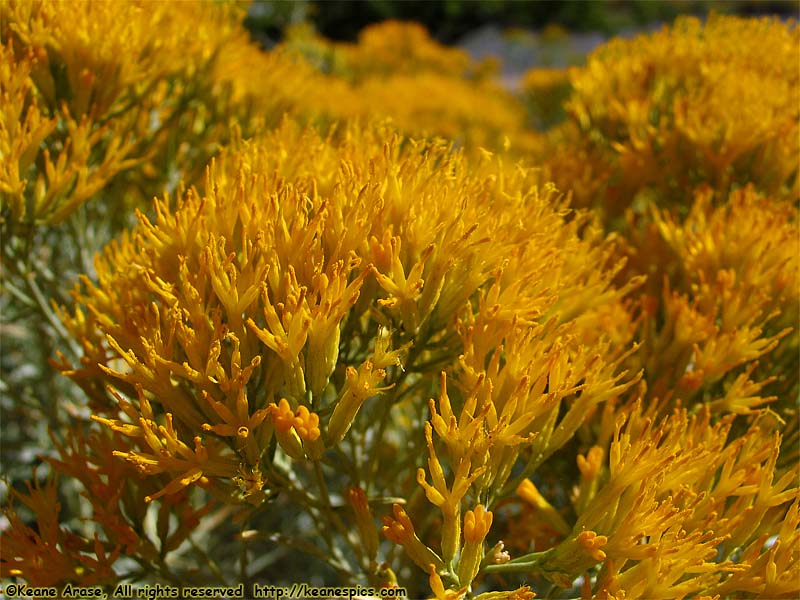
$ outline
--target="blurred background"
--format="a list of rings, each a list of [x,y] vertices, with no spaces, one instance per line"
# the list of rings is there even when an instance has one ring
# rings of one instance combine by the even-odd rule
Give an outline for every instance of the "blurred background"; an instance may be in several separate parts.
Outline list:
[[[586,54],[612,36],[626,37],[671,23],[678,15],[694,15],[701,18],[711,12],[744,16],[775,15],[787,19],[800,17],[800,2],[795,0],[432,0],[255,0],[250,4],[246,25],[255,39],[268,49],[282,40],[286,31],[293,26],[306,25],[329,40],[355,42],[363,27],[390,19],[419,22],[439,42],[465,49],[475,61],[492,56],[500,60],[502,76],[508,87],[516,87],[521,73],[533,67],[562,67],[582,63]]]
[[[751,15],[775,14],[795,17],[800,9],[800,3],[792,0],[595,0],[378,0],[253,0],[247,26],[260,37],[278,41],[285,26],[302,22],[310,22],[319,33],[330,39],[345,41],[355,41],[360,30],[369,24],[389,19],[413,20],[425,25],[433,37],[443,43],[455,44],[474,30],[490,25],[501,28],[517,28],[542,29],[550,25],[556,25],[574,32],[596,32],[609,36],[633,29],[640,29],[671,21],[679,14],[705,15],[712,10],[724,14]]]

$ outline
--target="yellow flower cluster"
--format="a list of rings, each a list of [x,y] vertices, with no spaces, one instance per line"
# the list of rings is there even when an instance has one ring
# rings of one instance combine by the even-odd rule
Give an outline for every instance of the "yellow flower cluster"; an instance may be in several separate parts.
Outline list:
[[[399,129],[409,135],[442,136],[474,150],[480,147],[499,150],[511,141],[513,149],[531,151],[537,138],[525,129],[525,111],[515,97],[492,78],[494,66],[491,61],[474,63],[464,51],[443,46],[431,39],[423,27],[415,23],[389,21],[364,28],[355,44],[328,42],[305,27],[291,29],[284,45],[286,50],[304,57],[324,73],[330,73],[337,84],[327,89],[321,99],[332,120],[390,116]]]
[[[581,324],[568,316],[605,294],[614,271],[595,277],[608,252],[598,241],[581,241],[562,215],[547,206],[553,195],[529,188],[532,174],[521,169],[514,179],[503,179],[501,163],[489,157],[473,169],[443,144],[409,145],[385,128],[349,129],[336,144],[287,122],[273,134],[228,153],[210,170],[204,194],[189,192],[174,211],[166,200],[157,202],[155,222],[141,216],[139,228],[108,248],[96,263],[98,285],[85,280],[75,313],[62,315],[69,330],[81,340],[86,356],[83,367],[67,370],[110,415],[94,417],[140,444],[118,452],[145,474],[173,474],[164,494],[191,484],[230,483],[241,469],[257,472],[273,432],[289,457],[315,459],[345,437],[364,401],[386,390],[387,369],[397,370],[410,346],[418,357],[429,352],[421,340],[444,335],[457,316],[462,334],[447,340],[441,366],[463,346],[463,385],[473,389],[459,429],[450,432],[435,410],[437,432],[446,437],[454,460],[468,460],[476,446],[475,465],[494,459],[481,490],[502,487],[517,454],[490,453],[494,445],[520,445],[537,415],[553,431],[560,399],[585,390],[554,435],[543,435],[534,446],[544,456],[562,444],[574,431],[588,407],[623,388],[614,387],[616,362],[605,363],[600,357],[615,352],[604,342],[591,354],[579,335]],[[368,354],[337,373],[341,352],[369,332],[376,336]],[[523,362],[499,366],[499,351],[490,350],[506,338],[509,350]],[[568,269],[556,249],[572,245],[580,264]],[[137,392],[128,398],[111,399],[98,382]],[[445,419],[453,419],[445,389],[439,403]],[[321,437],[318,410],[333,407]],[[550,375],[549,394],[542,394],[548,369],[562,373],[558,382]],[[504,388],[518,388],[519,397],[500,403]],[[530,214],[527,224],[508,217],[524,207]],[[586,382],[577,388],[571,372],[585,369]],[[534,318],[548,314],[547,325],[529,331]],[[494,355],[488,375],[476,372],[490,354]],[[403,343],[399,350],[390,350],[392,328]],[[449,198],[462,198],[460,210],[449,211]],[[480,312],[472,316],[469,301],[479,297]],[[475,336],[475,330],[492,329],[493,337]],[[559,300],[562,288],[581,291]],[[547,286],[535,274],[551,273]]]
[[[585,67],[572,68],[568,81],[572,91],[564,107],[570,119],[551,133],[555,156],[541,153],[557,184],[573,190],[576,204],[601,208],[609,219],[619,216],[626,207],[652,201],[663,203],[681,202],[697,184],[708,183],[723,196],[736,187],[752,182],[759,191],[780,197],[796,197],[800,193],[797,158],[800,153],[800,77],[796,67],[800,56],[800,33],[797,28],[776,19],[748,19],[711,15],[705,23],[688,16],[654,34],[640,35],[631,40],[613,40],[591,54]]]
[[[207,115],[187,109],[199,97],[212,95],[210,72],[214,57],[238,30],[239,11],[232,5],[189,2],[174,5],[131,2],[53,2],[4,0],[0,5],[0,41],[3,112],[0,116],[0,149],[4,157],[0,180],[4,213],[7,209],[14,221],[59,223],[84,202],[100,194],[117,175],[136,169],[128,186],[139,187],[145,196],[159,190],[151,180],[160,177],[166,181],[160,165],[166,163],[175,169],[188,167],[192,159],[205,163],[209,154],[191,155],[215,140],[194,133],[206,126]]]
[[[407,588],[408,598],[529,600],[535,596],[622,599],[796,597],[800,590],[800,475],[797,354],[800,347],[800,242],[797,213],[800,100],[798,29],[770,20],[680,18],[672,28],[603,46],[580,69],[528,73],[521,100],[502,90],[487,67],[436,43],[418,25],[390,22],[366,29],[355,44],[332,43],[297,27],[279,48],[266,52],[246,38],[237,5],[222,3],[61,3],[0,1],[0,187],[3,224],[50,226],[71,219],[88,200],[106,199],[138,222],[99,250],[67,301],[32,300],[68,342],[50,363],[82,390],[64,401],[73,426],[53,431],[45,465],[59,476],[10,486],[0,549],[0,577],[41,585],[214,580],[228,584],[280,577],[285,551],[304,552],[341,584]],[[84,520],[60,518],[67,498],[58,492],[68,478],[82,491]],[[2,246],[3,264],[25,279],[21,257],[30,247],[14,237]],[[13,281],[7,304],[26,299]],[[156,191],[151,209],[131,205]],[[513,158],[538,156],[541,167]]]
[[[547,553],[540,564],[556,582],[563,573],[581,572],[601,562],[596,593],[615,594],[622,590],[630,597],[671,598],[700,593],[712,596],[722,589],[730,589],[752,577],[751,562],[786,561],[788,549],[779,547],[794,541],[798,534],[785,532],[773,548],[765,547],[760,527],[782,520],[788,502],[790,521],[799,503],[797,482],[800,472],[797,465],[775,469],[780,443],[757,422],[733,444],[726,444],[733,419],[732,415],[712,425],[709,410],[689,418],[685,411],[677,411],[657,425],[636,406],[619,414],[608,453],[608,471],[592,473],[582,469],[583,476],[600,482],[595,491],[582,488],[575,524],[565,540]],[[800,571],[796,564],[770,581],[747,582],[767,597],[780,597],[789,592]],[[748,548],[749,560],[731,561],[740,548]],[[569,585],[569,575],[561,584]]]
[[[364,28],[360,33],[355,44],[332,44],[302,28],[296,30],[298,35],[289,35],[290,44],[303,43],[305,37],[309,36],[323,52],[332,54],[332,72],[355,81],[361,81],[378,76],[388,77],[401,74],[414,75],[421,73],[436,73],[446,76],[463,77],[474,67],[466,53],[459,49],[443,46],[432,39],[423,26],[413,22],[387,21]]]
[[[343,442],[369,399],[387,393],[408,398],[400,414],[428,405],[425,390],[440,383],[439,401],[431,401],[432,421],[425,426],[432,485],[421,468],[416,476],[430,501],[442,510],[441,560],[415,536],[411,520],[398,505],[383,531],[426,571],[430,560],[467,588],[478,573],[492,515],[476,497],[492,502],[507,492],[506,482],[521,457],[529,474],[569,440],[597,404],[624,391],[634,381],[618,368],[628,353],[611,338],[618,328],[613,321],[598,329],[588,314],[617,304],[639,281],[615,289],[610,281],[622,266],[611,261],[613,247],[578,214],[568,221],[551,187],[537,192],[535,171],[520,168],[510,177],[500,159],[487,155],[472,163],[443,143],[406,141],[385,126],[352,127],[327,140],[288,121],[273,133],[228,151],[210,168],[204,193],[191,191],[172,209],[167,199],[155,203],[156,219],[140,216],[140,227],[113,244],[96,260],[97,285],[86,279],[75,293],[76,311],[61,313],[64,323],[85,349],[81,367],[61,366],[92,397],[93,419],[116,432],[114,454],[163,486],[143,499],[148,502],[199,485],[223,502],[259,504],[280,485],[273,480],[275,443],[292,460],[317,462]],[[434,446],[433,430],[444,442],[456,479],[449,485]],[[458,390],[448,390],[441,369],[451,370]],[[389,399],[381,410],[386,420],[393,407]],[[522,211],[529,216],[524,222],[512,217]],[[361,518],[361,537],[370,537]]]
[[[524,111],[512,96],[490,78],[491,67],[473,64],[463,52],[440,46],[419,25],[389,22],[365,31],[357,45],[338,45],[320,41],[311,34],[296,33],[283,47],[267,53],[250,41],[239,21],[242,12],[233,4],[203,2],[161,3],[153,7],[137,2],[21,2],[6,0],[0,5],[4,112],[0,121],[0,148],[6,157],[0,175],[3,203],[14,221],[59,223],[88,200],[101,196],[113,182],[117,195],[132,194],[129,204],[153,196],[182,175],[187,181],[198,181],[207,160],[231,138],[230,125],[237,124],[247,135],[278,124],[283,114],[292,112],[299,120],[327,126],[340,121],[390,115],[404,133],[440,135],[471,147],[502,148],[510,135],[519,148],[532,148],[533,138],[524,132]],[[317,53],[302,50],[315,43],[341,67],[329,73],[314,67]]]
[[[658,266],[645,265],[640,258],[631,258],[637,269],[650,270],[650,281],[653,295],[642,300],[649,314],[643,319],[643,366],[654,375],[649,379],[652,396],[664,398],[670,391],[685,400],[700,399],[716,410],[745,413],[765,402],[777,400],[777,396],[758,396],[763,387],[782,399],[773,409],[794,411],[791,399],[797,395],[797,377],[785,378],[781,374],[792,371],[800,344],[795,317],[800,309],[800,241],[797,234],[797,210],[789,204],[761,196],[750,186],[730,193],[725,204],[713,207],[714,194],[709,188],[698,192],[688,215],[681,223],[670,211],[653,211],[653,220],[631,236],[635,247],[630,254],[642,257],[648,250],[659,257]],[[755,371],[757,384],[749,380]]]
[[[703,24],[692,18],[679,18],[673,26],[632,40],[614,40],[591,55],[586,66],[568,71],[569,97],[564,107],[569,120],[547,132],[549,155],[541,154],[547,174],[571,189],[577,206],[592,206],[604,221],[625,235],[626,276],[643,273],[648,279],[643,295],[632,312],[641,346],[628,367],[644,369],[648,401],[663,407],[708,405],[716,413],[750,414],[764,409],[767,404],[786,421],[785,432],[792,437],[797,429],[797,320],[800,277],[797,209],[785,201],[797,198],[800,81],[794,66],[800,56],[800,40],[795,26],[774,20],[712,16]],[[557,74],[531,72],[528,77],[530,93],[558,82]]]

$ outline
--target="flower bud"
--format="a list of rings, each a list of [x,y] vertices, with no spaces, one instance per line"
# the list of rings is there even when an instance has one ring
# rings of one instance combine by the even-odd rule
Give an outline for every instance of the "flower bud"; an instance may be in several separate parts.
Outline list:
[[[384,525],[381,531],[386,538],[395,543],[403,546],[410,559],[423,569],[427,569],[430,564],[437,570],[444,568],[444,562],[433,551],[420,541],[416,535],[411,520],[399,504],[393,504],[394,518],[387,516],[383,518]]]
[[[356,523],[366,556],[370,561],[374,561],[377,555],[378,545],[378,536],[377,531],[367,500],[364,490],[357,486],[353,486],[348,491],[348,499],[355,515]]]
[[[483,556],[483,542],[491,526],[493,518],[493,513],[484,509],[483,505],[479,504],[474,511],[470,510],[465,513],[463,526],[465,543],[459,560],[458,571],[459,581],[461,585],[465,586],[469,585],[478,573]]]

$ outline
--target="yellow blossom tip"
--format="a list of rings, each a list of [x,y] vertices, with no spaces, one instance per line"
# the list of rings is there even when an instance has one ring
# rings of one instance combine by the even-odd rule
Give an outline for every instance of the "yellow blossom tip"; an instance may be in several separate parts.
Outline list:
[[[483,505],[479,504],[474,510],[468,510],[464,517],[464,538],[467,543],[477,544],[483,541],[490,530],[493,518],[493,513],[484,509]]]
[[[607,543],[608,539],[606,536],[598,535],[593,531],[583,531],[577,536],[576,540],[587,552],[591,557],[598,561],[604,561],[607,555],[601,550],[599,548]]]

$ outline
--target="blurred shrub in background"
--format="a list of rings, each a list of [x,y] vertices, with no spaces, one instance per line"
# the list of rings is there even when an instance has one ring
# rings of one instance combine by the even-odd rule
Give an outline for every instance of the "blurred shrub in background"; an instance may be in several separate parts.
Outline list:
[[[590,184],[574,190],[574,201],[581,206],[598,203],[608,219],[620,216],[631,204],[639,213],[648,202],[673,204],[687,190],[707,183],[724,196],[728,191],[752,182],[761,192],[792,199],[798,195],[797,157],[800,152],[800,74],[796,68],[798,31],[777,20],[748,20],[713,15],[705,24],[694,18],[680,18],[673,27],[629,40],[614,40],[591,54],[585,67],[573,69],[569,75],[570,94],[564,105],[568,121],[550,134],[563,159],[549,159],[556,183],[578,178]],[[581,170],[597,165],[595,173],[574,173],[573,151],[589,159],[577,164]],[[534,71],[526,77],[528,89],[541,86]],[[563,168],[563,180],[557,172]]]
[[[515,0],[410,0],[399,2],[388,0],[346,0],[285,2],[262,0],[252,3],[246,23],[249,29],[279,39],[286,25],[308,21],[325,37],[337,40],[354,41],[365,26],[388,20],[404,20],[419,22],[438,40],[450,44],[456,42],[466,34],[489,23],[504,27],[541,29],[553,24],[578,32],[601,32],[610,35],[672,21],[679,15],[707,15],[710,11],[744,16],[781,14],[795,17],[798,8],[792,0],[746,1],[671,0],[656,2],[641,0],[594,2],[572,2],[568,0],[534,1],[522,2]]]
[[[320,37],[307,26],[291,27],[280,49],[299,56],[317,66],[320,71],[347,85],[340,97],[330,93],[323,99],[328,119],[355,118],[368,119],[376,115],[390,116],[402,131],[418,135],[439,135],[474,150],[479,147],[502,148],[512,130],[519,133],[515,137],[519,144],[532,143],[524,131],[525,111],[511,92],[505,89],[495,80],[496,63],[489,61],[475,62],[462,50],[446,47],[431,39],[423,27],[413,23],[388,21],[366,28],[360,35],[357,43],[335,43]]]

